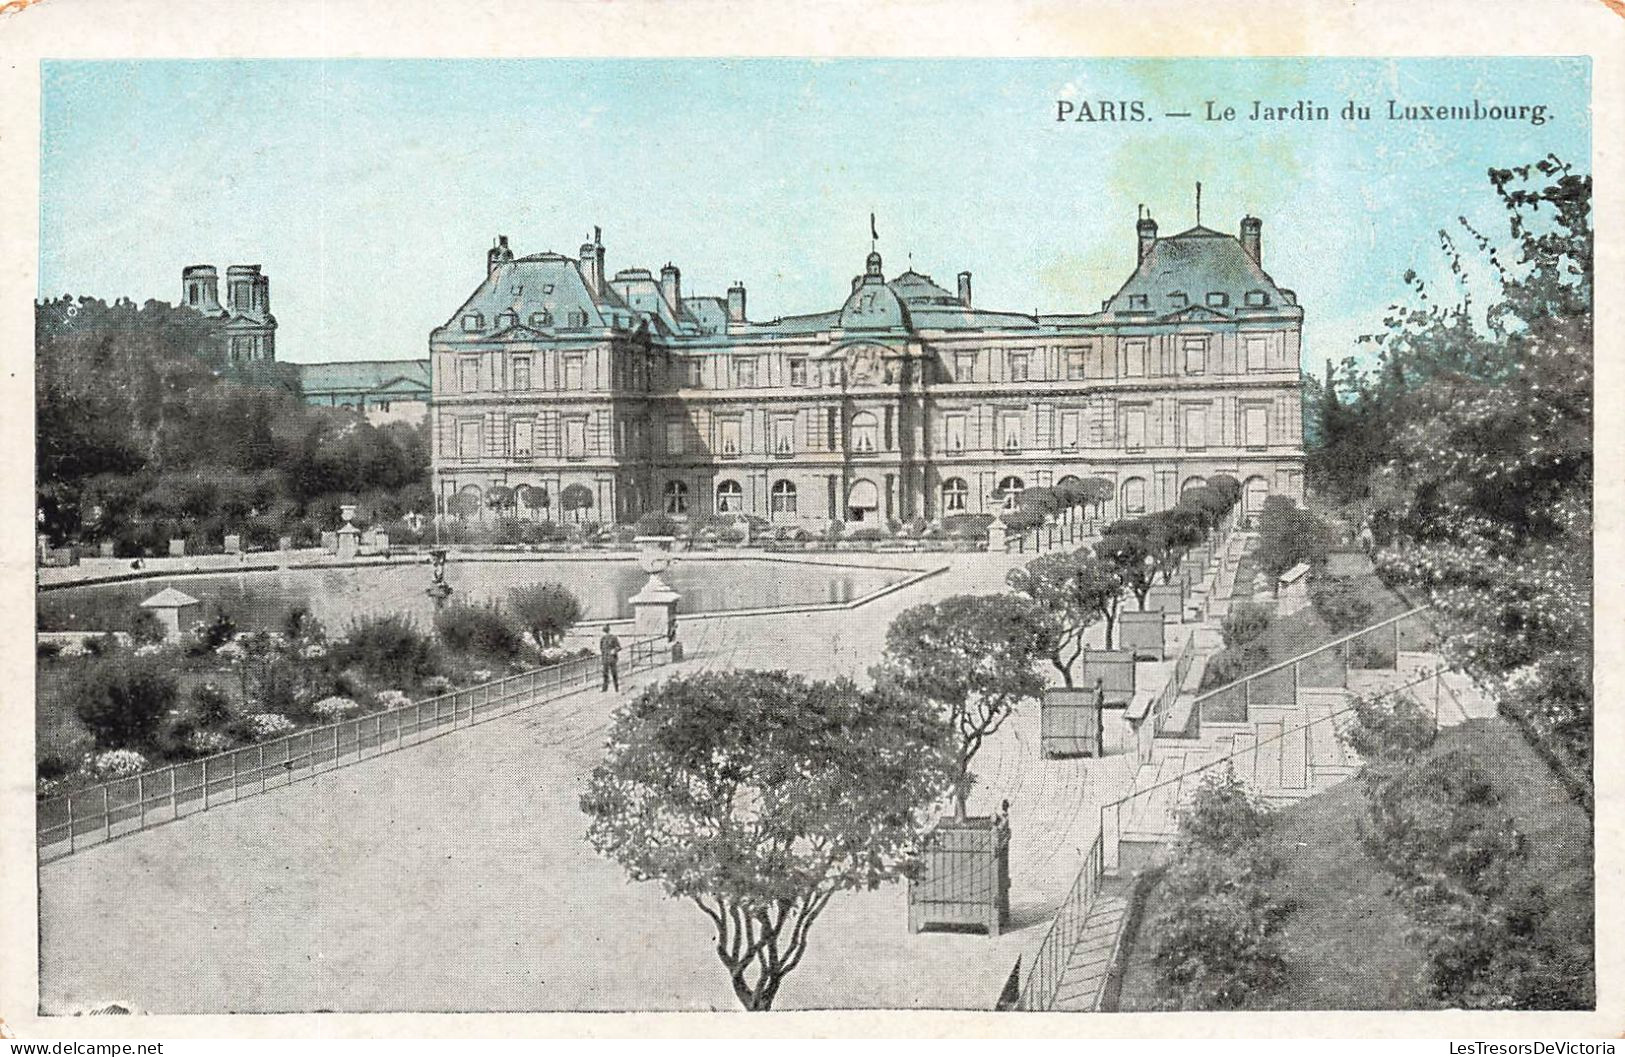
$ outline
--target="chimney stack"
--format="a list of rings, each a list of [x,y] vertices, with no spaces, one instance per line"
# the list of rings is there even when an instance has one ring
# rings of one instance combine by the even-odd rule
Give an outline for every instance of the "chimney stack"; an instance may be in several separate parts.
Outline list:
[[[958,273],[958,298],[962,306],[968,309],[972,303],[972,288],[971,284],[972,274],[968,270]]]
[[[580,270],[589,292],[595,299],[602,296],[605,282],[604,267],[605,256],[599,228],[594,227],[594,241],[583,243],[580,249]]]
[[[1240,241],[1244,251],[1257,265],[1261,266],[1261,220],[1249,215],[1243,218],[1240,223]]]
[[[746,289],[742,283],[737,281],[727,290],[728,320],[730,324],[743,324],[746,320]]]
[[[1138,247],[1137,261],[1143,261],[1150,251],[1157,238],[1157,223],[1147,214],[1141,217],[1137,223]]]
[[[680,270],[673,264],[669,262],[661,269],[660,288],[664,299],[674,314],[680,311],[681,301]]]
[[[494,274],[497,268],[501,264],[512,262],[514,258],[513,252],[509,247],[507,235],[499,235],[496,242],[488,252],[487,258],[488,268],[488,276]]]

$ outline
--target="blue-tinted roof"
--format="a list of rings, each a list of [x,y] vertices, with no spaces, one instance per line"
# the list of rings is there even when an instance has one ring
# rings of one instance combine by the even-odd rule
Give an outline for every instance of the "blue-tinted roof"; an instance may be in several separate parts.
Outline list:
[[[427,391],[430,385],[430,365],[427,359],[407,360],[349,361],[298,364],[302,389],[307,394],[354,392],[367,392],[384,389],[399,391],[416,389]]]
[[[1279,308],[1295,305],[1295,298],[1278,286],[1246,252],[1236,237],[1199,226],[1170,237],[1157,239],[1123,287],[1106,303],[1106,311],[1115,314],[1148,314],[1158,318],[1196,305],[1228,317],[1238,308]]]

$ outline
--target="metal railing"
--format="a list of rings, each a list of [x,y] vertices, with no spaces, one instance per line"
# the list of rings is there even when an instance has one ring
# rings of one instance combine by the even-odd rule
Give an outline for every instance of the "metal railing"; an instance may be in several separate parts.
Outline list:
[[[315,776],[580,690],[601,677],[601,659],[591,655],[528,671],[376,713],[314,727],[198,759],[157,768],[40,800],[37,805],[37,842],[40,862],[57,859],[108,841]],[[655,637],[631,642],[624,653],[624,675],[664,664],[671,655],[665,638]]]
[[[1394,668],[1400,648],[1401,625],[1422,626],[1424,642],[1437,643],[1437,635],[1424,614],[1431,606],[1422,605],[1311,649],[1219,687],[1198,694],[1192,707],[1199,714],[1196,723],[1247,722],[1255,705],[1280,707],[1295,704],[1300,687],[1347,687],[1347,672],[1353,660],[1380,662],[1355,665],[1370,668]]]
[[[1121,867],[1120,846],[1125,834],[1154,839],[1171,837],[1179,811],[1188,799],[1187,787],[1193,789],[1219,768],[1237,770],[1252,792],[1268,803],[1291,804],[1316,791],[1325,777],[1347,777],[1361,765],[1357,758],[1325,764],[1314,759],[1310,742],[1312,729],[1328,723],[1336,727],[1336,721],[1354,712],[1360,704],[1406,695],[1423,704],[1414,691],[1431,683],[1433,724],[1437,729],[1440,692],[1454,694],[1442,679],[1446,667],[1424,670],[1415,679],[1367,697],[1351,699],[1348,705],[1290,728],[1283,719],[1253,724],[1251,744],[1193,767],[1182,766],[1175,776],[1134,791],[1101,807],[1101,831],[1104,849],[1104,869],[1113,873]],[[1159,800],[1164,810],[1153,809]]]
[[[1049,930],[1033,958],[1016,1004],[1018,1010],[1039,1011],[1053,1008],[1066,969],[1100,889],[1104,874],[1103,842],[1098,834],[1069,892],[1059,907]]]
[[[1192,724],[1188,721],[1185,730],[1169,733],[1167,725],[1183,685],[1196,658],[1195,632],[1188,634],[1175,660],[1175,666],[1167,683],[1153,704],[1154,734],[1158,736],[1199,737],[1199,720],[1195,722],[1196,734],[1189,731]],[[1192,715],[1196,715],[1197,710],[1193,704]]]

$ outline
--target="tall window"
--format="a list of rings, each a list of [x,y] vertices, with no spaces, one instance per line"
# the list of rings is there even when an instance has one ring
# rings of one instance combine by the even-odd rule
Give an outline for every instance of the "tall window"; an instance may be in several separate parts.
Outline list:
[[[1142,339],[1131,339],[1123,342],[1123,372],[1125,376],[1134,377],[1144,377],[1147,372],[1147,342]]]
[[[737,481],[725,480],[718,484],[716,492],[716,512],[720,514],[739,512],[743,510],[743,498],[742,487]]]
[[[945,514],[962,513],[968,511],[968,501],[969,489],[964,479],[957,477],[951,477],[944,481],[941,488],[942,498],[942,509]]]
[[[1252,518],[1261,514],[1266,500],[1269,494],[1269,488],[1267,483],[1262,477],[1252,477],[1244,485],[1243,512],[1245,517]]]
[[[683,361],[687,386],[691,388],[699,388],[702,384],[702,361],[696,358]]]
[[[791,357],[788,362],[789,374],[789,384],[793,386],[805,386],[807,382],[807,361],[805,357]]]
[[[861,412],[853,417],[851,429],[851,442],[852,450],[857,453],[873,453],[877,451],[877,421],[875,416],[868,412]]]
[[[741,388],[754,388],[757,384],[757,359],[753,356],[735,358],[734,362],[735,372],[735,386]]]
[[[835,451],[837,446],[837,423],[838,413],[836,408],[831,407],[826,410],[825,420],[826,424],[826,443],[828,451]]]
[[[738,457],[742,451],[741,442],[742,422],[737,418],[719,419],[719,436],[720,454],[725,457]]]
[[[794,450],[795,419],[790,417],[778,417],[773,420],[772,427],[772,442],[774,455],[791,455]]]
[[[1013,382],[1024,382],[1029,380],[1030,364],[1030,353],[1024,350],[1012,350],[1007,353],[1008,373],[1009,380]]]
[[[1244,408],[1244,445],[1249,448],[1259,448],[1266,447],[1268,443],[1268,409],[1260,404]]]
[[[1081,412],[1073,409],[1061,411],[1060,448],[1064,451],[1077,451],[1080,445]]]
[[[458,362],[459,392],[470,393],[478,391],[479,385],[479,361],[477,357],[461,357]]]
[[[1184,355],[1184,372],[1189,375],[1200,375],[1205,373],[1207,349],[1207,339],[1198,337],[1187,337],[1182,340],[1182,347]]]
[[[962,414],[950,414],[945,417],[945,449],[950,454],[962,454],[966,449],[966,416]]]
[[[955,354],[955,382],[969,382],[974,380],[977,355],[976,351],[960,351]]]
[[[579,355],[565,356],[564,363],[564,388],[570,390],[581,390],[583,386],[583,357]]]
[[[1130,478],[1123,483],[1122,490],[1122,512],[1125,516],[1146,513],[1146,484],[1143,478]]]
[[[1066,376],[1068,380],[1082,380],[1085,376],[1085,350],[1078,348],[1069,348],[1065,350],[1066,360]]]
[[[1022,413],[1013,412],[1001,412],[999,416],[999,432],[1001,448],[1007,452],[1016,452],[1021,450],[1023,445],[1022,428]]]
[[[529,390],[531,386],[531,359],[527,356],[521,356],[513,358],[512,369],[512,388],[516,390]]]
[[[587,445],[586,441],[587,423],[584,418],[572,418],[565,421],[566,457],[572,459],[578,459],[585,458],[587,454]]]
[[[481,454],[480,448],[481,420],[477,419],[465,419],[458,422],[458,458],[464,461],[475,461],[479,459]]]
[[[516,459],[530,458],[533,453],[533,420],[526,418],[513,420],[511,424],[511,447],[512,457]]]
[[[1146,444],[1146,409],[1142,407],[1127,407],[1122,410],[1122,445],[1126,451],[1144,451]]]
[[[1245,335],[1244,340],[1246,368],[1249,372],[1267,370],[1268,338],[1264,335]]]
[[[1010,475],[1001,479],[998,484],[997,493],[1002,498],[1004,510],[1012,510],[1016,509],[1025,486],[1023,481],[1019,476]]]
[[[1184,408],[1183,427],[1185,447],[1193,450],[1205,448],[1207,444],[1206,431],[1207,408],[1188,406]]]
[[[685,423],[679,420],[665,422],[665,449],[668,454],[682,454],[685,450],[684,445]]]
[[[771,488],[771,505],[770,510],[773,515],[793,515],[797,513],[797,487],[789,480],[779,480]]]
[[[664,489],[664,498],[665,512],[669,514],[682,515],[688,513],[688,504],[689,490],[686,483],[674,480],[667,483]]]

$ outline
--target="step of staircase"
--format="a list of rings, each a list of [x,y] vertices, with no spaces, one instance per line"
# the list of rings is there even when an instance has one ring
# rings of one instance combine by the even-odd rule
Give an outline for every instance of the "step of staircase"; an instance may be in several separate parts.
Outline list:
[[[1096,1012],[1121,941],[1128,910],[1130,883],[1127,879],[1106,878],[1084,921],[1078,941],[1070,953],[1058,986],[1053,1010],[1073,1012]]]

